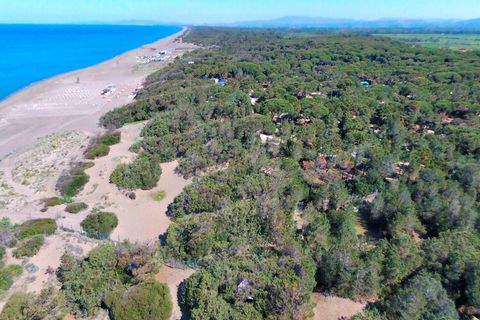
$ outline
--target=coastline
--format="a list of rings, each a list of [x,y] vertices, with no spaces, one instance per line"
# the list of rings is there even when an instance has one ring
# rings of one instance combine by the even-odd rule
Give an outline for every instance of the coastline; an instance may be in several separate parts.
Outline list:
[[[14,258],[10,248],[6,255],[6,265],[34,265],[36,270],[26,272],[16,278],[12,286],[0,299],[0,312],[13,292],[39,292],[45,287],[58,285],[57,277],[46,270],[59,268],[61,255],[65,251],[75,251],[77,256],[84,256],[101,242],[83,236],[81,222],[93,209],[103,209],[116,213],[119,224],[110,237],[112,241],[152,242],[158,240],[158,236],[166,231],[171,222],[166,213],[168,206],[191,181],[176,174],[177,161],[162,164],[162,176],[156,188],[148,191],[136,191],[136,202],[127,197],[114,185],[109,182],[109,175],[118,163],[131,161],[135,156],[129,149],[136,140],[146,122],[127,125],[119,129],[122,137],[120,143],[112,146],[108,156],[92,160],[94,166],[88,170],[89,181],[75,198],[88,204],[89,210],[73,214],[66,212],[64,204],[44,210],[44,199],[59,196],[56,190],[57,182],[62,173],[71,168],[72,163],[84,160],[84,153],[91,137],[103,131],[98,125],[99,118],[105,113],[112,109],[133,101],[129,95],[144,82],[147,76],[171,63],[174,58],[197,47],[180,39],[189,29],[184,26],[180,32],[130,51],[96,65],[60,75],[41,81],[22,90],[0,103],[0,216],[16,224],[39,218],[49,218],[55,220],[59,228],[53,235],[46,237],[45,243],[35,256],[21,260]],[[173,298],[177,295],[178,284],[193,272],[174,269],[168,269],[161,275],[174,282],[168,283]],[[151,55],[167,49],[172,58],[167,61],[138,64],[136,56],[141,55]],[[117,90],[106,96],[100,94],[108,85],[115,85]],[[175,299],[173,319],[180,319],[182,313]],[[161,191],[167,194],[163,200],[153,200],[153,195]],[[75,80],[81,78],[79,83]]]
[[[173,58],[194,47],[181,41],[175,42],[189,30],[184,26],[180,31],[167,37],[126,52],[113,58],[92,66],[58,75],[30,85],[9,96],[0,102],[0,159],[13,152],[24,149],[34,144],[40,138],[62,130],[76,130],[91,136],[101,130],[98,126],[98,120],[103,114],[116,107],[123,105],[132,101],[128,96],[141,85],[148,75],[168,64],[170,61],[158,62],[140,65],[136,60],[137,55],[151,55],[162,50],[170,50]],[[117,89],[109,96],[101,96],[101,91],[110,85],[114,85]]]
[[[154,42],[148,43],[143,44],[139,47],[134,48],[130,50],[125,51],[110,58],[88,66],[82,68],[76,69],[70,71],[59,73],[55,75],[36,81],[34,81],[23,87],[19,89],[12,92],[6,96],[0,99],[0,110],[3,103],[13,97],[34,86],[42,84],[43,82],[51,80],[58,77],[65,76],[85,70],[99,66],[112,60],[120,58],[122,56],[146,46],[154,45],[160,41],[169,39],[173,37],[174,38],[184,34],[189,28],[182,26],[181,30],[169,36],[162,38],[158,39]]]

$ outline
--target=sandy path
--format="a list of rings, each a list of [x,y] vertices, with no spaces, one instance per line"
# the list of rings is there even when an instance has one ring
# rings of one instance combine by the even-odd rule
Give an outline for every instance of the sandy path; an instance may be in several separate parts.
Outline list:
[[[89,183],[85,186],[84,190],[77,199],[89,204],[90,208],[95,206],[107,211],[114,212],[119,220],[119,224],[112,234],[111,239],[116,240],[145,241],[155,239],[166,231],[171,222],[166,213],[168,206],[191,180],[187,180],[178,175],[174,171],[177,165],[177,161],[162,164],[162,175],[156,188],[146,191],[135,191],[136,199],[132,200],[118,190],[116,186],[109,183],[109,176],[119,162],[125,163],[134,159],[136,155],[128,150],[138,136],[145,123],[138,123],[124,126],[120,130],[122,134],[120,143],[111,147],[109,155],[95,160],[95,166],[85,171],[90,177]],[[166,191],[166,197],[160,201],[153,200],[153,195],[159,191]],[[71,224],[73,229],[78,229],[81,219],[77,220]],[[88,214],[84,213],[79,216]]]
[[[97,245],[97,242],[85,238],[80,236],[60,231],[55,234],[46,238],[45,243],[37,254],[33,257],[20,260],[12,256],[13,249],[7,249],[6,264],[14,264],[27,266],[20,277],[16,278],[13,285],[6,293],[2,295],[0,302],[0,311],[7,301],[9,296],[15,292],[39,292],[44,288],[50,285],[54,286],[58,284],[55,274],[47,272],[48,269],[55,270],[60,266],[60,258],[64,252],[69,252],[76,256],[83,256]]]
[[[23,261],[25,265],[32,264],[39,269],[34,272],[25,271],[18,281],[15,281],[15,285],[12,289],[20,288],[24,289],[28,292],[38,292],[48,284],[56,284],[56,275],[45,273],[49,267],[55,270],[60,266],[60,259],[65,251],[69,252],[77,256],[82,256],[96,246],[96,242],[68,233],[60,232],[60,233],[47,237],[45,243],[36,255]],[[12,257],[8,257],[8,263],[18,263],[18,260]]]
[[[136,57],[140,55],[153,55],[162,50],[167,50],[173,58],[195,46],[175,41],[185,30],[169,37],[133,50],[98,65],[58,76],[38,83],[23,90],[0,103],[0,157],[32,144],[39,138],[51,133],[66,130],[74,130],[90,132],[98,131],[97,124],[100,116],[113,108],[131,102],[129,96],[136,88],[140,86],[147,75],[164,66],[168,61],[138,65]],[[100,91],[113,84],[117,89],[114,93],[108,96],[102,96]]]
[[[171,320],[181,320],[182,316],[181,308],[179,302],[179,288],[182,283],[194,273],[194,270],[190,269],[182,269],[172,268],[168,266],[164,265],[156,276],[156,280],[160,282],[168,285],[172,299],[174,302]]]
[[[334,296],[326,296],[322,294],[318,293],[313,293],[312,297],[314,302],[316,303],[316,307],[314,309],[314,316],[311,320],[338,320],[344,317],[348,319],[360,312],[366,307],[366,303],[356,302],[352,300],[338,297]]]

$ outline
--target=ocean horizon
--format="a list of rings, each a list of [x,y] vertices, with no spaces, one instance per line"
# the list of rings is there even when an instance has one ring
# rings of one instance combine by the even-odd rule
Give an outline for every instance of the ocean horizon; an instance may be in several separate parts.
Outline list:
[[[25,88],[37,82],[65,73],[91,66],[113,58],[123,53],[174,34],[182,30],[180,26],[137,26],[115,25],[56,25],[0,24],[0,101]]]

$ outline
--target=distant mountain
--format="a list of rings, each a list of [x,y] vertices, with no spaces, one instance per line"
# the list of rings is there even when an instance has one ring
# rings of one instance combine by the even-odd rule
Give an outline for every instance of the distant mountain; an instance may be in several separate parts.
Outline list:
[[[337,19],[318,17],[284,17],[276,19],[270,20],[249,21],[245,22],[241,22],[232,24],[232,26],[250,27],[267,28],[281,28],[288,27],[292,28],[319,27],[328,27],[334,25],[344,25],[351,24],[354,20],[342,19]]]
[[[179,22],[171,21],[144,20],[121,20],[117,21],[80,21],[72,22],[69,24],[90,25],[125,25],[146,26],[183,26],[184,24]]]
[[[291,16],[271,20],[257,21],[248,21],[231,24],[228,26],[236,27],[259,28],[348,28],[435,28],[451,28],[474,29],[480,29],[480,19],[468,20],[464,21],[452,20],[401,19],[383,19],[370,21],[366,20],[343,19],[339,19],[319,17],[311,17]]]
[[[458,22],[457,25],[460,27],[469,28],[480,29],[480,18],[476,19],[475,19]]]

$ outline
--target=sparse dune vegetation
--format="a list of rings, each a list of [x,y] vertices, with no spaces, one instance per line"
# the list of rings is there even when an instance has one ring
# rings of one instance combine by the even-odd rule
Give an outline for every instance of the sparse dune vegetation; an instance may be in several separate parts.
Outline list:
[[[114,213],[108,212],[103,212],[99,212],[91,213],[81,222],[81,226],[85,232],[88,236],[97,239],[108,239],[112,231],[117,227],[118,223],[118,219]]]
[[[90,146],[86,149],[85,154],[85,159],[93,160],[97,158],[103,157],[109,154],[110,150],[110,146],[114,145],[119,143],[121,138],[121,133],[117,131],[111,131],[113,132],[108,132],[104,134],[97,138],[93,139]]]
[[[33,236],[42,234],[43,235],[49,235],[54,233],[57,229],[56,222],[52,219],[33,219],[35,220],[30,220],[22,224],[18,228],[18,238],[21,240]]]
[[[85,172],[86,169],[91,168],[94,164],[90,162],[84,162],[76,165],[68,172],[63,175],[60,179],[57,184],[57,188],[62,195],[68,197],[73,197],[77,195],[89,181],[89,176]]]
[[[88,205],[86,203],[82,202],[76,202],[66,205],[65,211],[70,213],[75,214],[85,210],[88,209]]]

